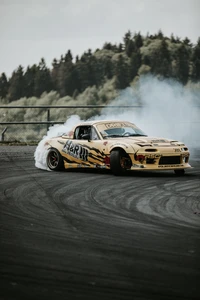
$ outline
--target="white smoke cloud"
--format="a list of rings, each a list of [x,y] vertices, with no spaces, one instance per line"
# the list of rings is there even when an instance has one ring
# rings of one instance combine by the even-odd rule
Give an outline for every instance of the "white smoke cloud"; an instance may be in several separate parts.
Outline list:
[[[35,166],[38,168],[46,170],[49,170],[46,163],[47,152],[48,152],[45,148],[45,143],[48,139],[53,137],[60,136],[65,133],[69,132],[72,128],[74,126],[80,122],[81,122],[80,117],[76,115],[73,115],[75,116],[71,116],[63,125],[55,125],[51,127],[50,128],[47,133],[47,135],[43,137],[43,138],[39,143],[34,154],[35,162]]]
[[[125,108],[113,109],[112,114],[109,108],[104,109],[98,119],[104,118],[121,119],[130,121],[134,123],[149,135],[162,137],[176,139],[185,143],[191,147],[199,147],[200,145],[199,133],[200,127],[200,88],[198,92],[194,92],[190,89],[185,87],[181,84],[171,79],[162,81],[152,76],[141,77],[136,87],[132,88],[130,87],[122,91],[119,97],[113,101],[110,105],[114,105],[118,106],[123,105],[135,106],[132,108]]]
[[[160,80],[150,75],[141,77],[135,87],[130,87],[120,92],[119,96],[108,105],[111,106],[135,106],[132,108],[111,108],[107,107],[102,110],[101,114],[92,118],[93,119],[111,119],[116,120],[116,119],[129,121],[134,123],[150,136],[164,137],[178,140],[184,142],[189,148],[200,147],[199,131],[200,129],[200,92],[194,92],[190,89],[171,79],[167,80]],[[47,134],[39,144],[36,150],[35,155],[36,167],[46,169],[46,153],[44,149],[44,144],[47,139],[69,131],[70,129],[81,121],[79,116],[71,116],[62,126],[56,125],[50,128]]]

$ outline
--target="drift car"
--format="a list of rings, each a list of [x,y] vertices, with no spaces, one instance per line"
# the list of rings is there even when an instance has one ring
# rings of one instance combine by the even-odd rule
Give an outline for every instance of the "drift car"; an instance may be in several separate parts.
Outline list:
[[[124,121],[91,121],[82,123],[74,127],[69,133],[46,140],[45,147],[48,151],[46,160],[48,168],[54,171],[71,168],[101,168],[110,169],[114,175],[119,175],[128,170],[138,170],[142,171],[149,170],[174,170],[175,174],[179,175],[183,175],[186,168],[191,168],[189,161],[189,151],[184,143],[169,139],[149,137],[134,124]]]

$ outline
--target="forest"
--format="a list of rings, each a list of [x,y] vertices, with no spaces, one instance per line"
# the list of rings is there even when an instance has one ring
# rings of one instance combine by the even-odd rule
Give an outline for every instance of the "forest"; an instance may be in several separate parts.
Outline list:
[[[142,36],[140,32],[132,34],[129,30],[123,37],[122,42],[118,45],[107,42],[103,45],[102,49],[97,49],[93,52],[89,49],[80,57],[77,56],[74,58],[70,50],[58,59],[53,59],[52,68],[46,66],[45,58],[41,58],[40,62],[24,69],[21,65],[13,72],[9,79],[3,71],[0,77],[0,94],[1,102],[7,104],[22,98],[29,98],[33,97],[40,98],[44,92],[48,93],[54,91],[61,97],[68,96],[74,100],[89,87],[101,88],[105,85],[107,81],[112,80],[114,89],[118,90],[122,90],[130,86],[139,76],[150,73],[160,78],[172,78],[186,86],[189,82],[200,82],[200,37],[194,46],[187,37],[183,40],[173,35],[169,37],[164,36],[160,29],[157,34]],[[105,93],[100,102],[105,103],[110,100]]]
[[[93,52],[89,49],[80,57],[74,58],[70,50],[58,59],[53,59],[52,67],[48,68],[43,57],[37,65],[28,66],[25,71],[22,65],[15,69],[9,79],[4,72],[0,77],[0,105],[6,106],[0,112],[0,122],[4,123],[0,127],[0,134],[6,130],[5,137],[8,140],[38,141],[47,133],[47,126],[38,124],[34,125],[10,125],[6,127],[4,122],[40,122],[47,120],[47,110],[43,108],[31,108],[25,109],[20,106],[73,106],[73,108],[64,108],[50,109],[50,120],[64,123],[70,116],[78,115],[80,119],[85,120],[95,116],[101,116],[104,112],[96,106],[106,106],[115,104],[120,105],[143,105],[144,101],[140,85],[142,78],[146,78],[145,91],[148,97],[148,104],[155,96],[162,105],[167,103],[174,107],[173,112],[179,111],[179,115],[184,115],[186,110],[190,110],[190,107],[184,110],[184,104],[191,101],[199,106],[200,84],[200,37],[194,46],[187,37],[183,40],[173,35],[167,37],[160,31],[153,35],[142,36],[140,32],[132,34],[129,30],[124,36],[121,43],[116,46],[106,41],[101,50],[97,49]],[[120,112],[112,109],[114,116]],[[9,109],[9,106],[18,106],[20,107]],[[151,88],[154,81],[154,92]],[[196,123],[200,117],[195,117]],[[79,105],[86,107],[80,109]],[[166,89],[164,95],[162,89]]]

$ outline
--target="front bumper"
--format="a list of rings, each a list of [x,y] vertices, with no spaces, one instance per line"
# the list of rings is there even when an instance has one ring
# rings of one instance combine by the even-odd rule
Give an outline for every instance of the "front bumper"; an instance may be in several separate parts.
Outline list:
[[[142,170],[171,170],[182,169],[191,168],[191,166],[189,163],[189,158],[190,154],[189,151],[180,151],[182,150],[172,152],[165,149],[161,152],[162,151],[157,151],[153,153],[151,152],[146,151],[145,149],[141,149],[141,150],[134,154],[131,154],[130,156],[132,163],[131,170],[137,170],[135,169]]]

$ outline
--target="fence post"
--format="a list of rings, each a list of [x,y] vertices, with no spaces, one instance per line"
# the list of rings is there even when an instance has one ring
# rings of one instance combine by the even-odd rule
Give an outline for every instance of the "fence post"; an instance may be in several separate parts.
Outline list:
[[[51,121],[50,120],[50,109],[48,107],[47,112],[47,122]],[[47,132],[49,129],[49,124],[47,124]]]
[[[1,141],[4,141],[4,136],[7,129],[7,127],[5,127],[1,134]]]

